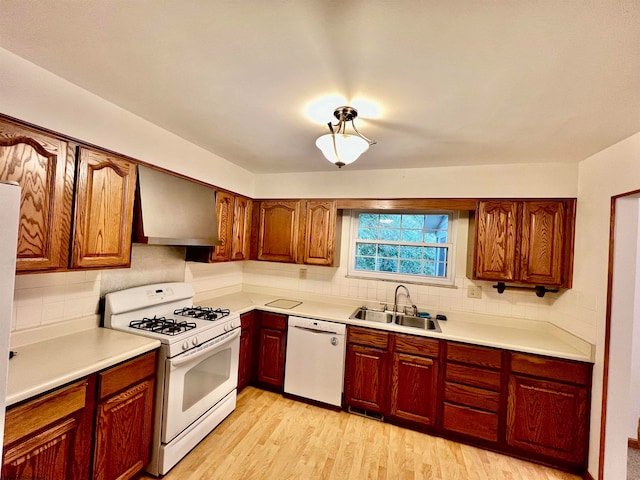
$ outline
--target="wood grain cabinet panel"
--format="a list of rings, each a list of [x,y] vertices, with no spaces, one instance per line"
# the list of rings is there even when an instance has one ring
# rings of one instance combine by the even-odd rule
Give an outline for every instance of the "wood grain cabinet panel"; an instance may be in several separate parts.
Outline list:
[[[424,425],[435,425],[438,370],[438,361],[433,359],[409,354],[394,352],[392,358],[392,366],[390,396],[390,416]]]
[[[474,409],[466,406],[445,403],[443,414],[443,427],[447,430],[452,431],[491,442],[498,442],[499,418],[498,414],[488,412]]]
[[[72,147],[64,140],[0,118],[0,181],[16,181],[22,188],[19,226],[16,271],[21,272],[29,272],[65,269],[68,265],[75,156]]]
[[[238,384],[238,392],[252,381],[252,358],[255,315],[253,311],[242,314],[240,317],[241,321],[241,331],[240,344],[239,361]]]
[[[287,316],[268,312],[260,312],[260,326],[258,338],[257,353],[258,356],[256,381],[261,384],[277,391],[282,391],[284,383],[284,366],[286,350],[286,340]]]
[[[8,410],[6,414],[2,475],[2,479],[38,478],[56,480],[80,479],[89,479],[92,420],[94,404],[92,398],[96,382],[83,380]]]
[[[314,265],[332,266],[334,262],[336,227],[336,216],[337,212],[335,200],[320,201],[310,200],[303,201],[304,221],[305,225],[302,243],[304,247],[303,258],[303,263]]]
[[[387,383],[388,355],[387,351],[377,348],[348,343],[346,352],[345,371],[345,402],[347,406],[365,410],[382,415],[385,413],[387,402]]]
[[[218,225],[218,233],[221,245],[213,247],[211,261],[229,261],[231,257],[233,238],[232,238],[234,215],[234,203],[235,199],[234,195],[223,191],[216,191],[216,213]]]
[[[300,201],[261,201],[259,209],[258,242],[257,260],[261,260],[291,263],[296,263],[298,258],[299,225],[300,211]]]
[[[587,388],[551,381],[525,377],[511,374],[509,384],[507,426],[506,440],[508,445],[523,450],[580,466],[586,466],[586,452],[588,441],[588,422],[589,406]]]
[[[150,460],[154,409],[155,377],[157,355],[155,351],[143,355],[98,374],[99,400],[96,417],[93,480],[122,480],[134,478]]]
[[[76,200],[71,268],[103,267],[125,267],[130,265],[133,208],[136,182],[136,164],[115,156],[81,147],[79,149],[76,179]]]
[[[475,252],[475,272],[477,279],[511,281],[516,279],[515,265],[518,203],[509,201],[481,201],[478,206],[477,215],[476,247]]]
[[[235,196],[232,234],[232,241],[231,260],[248,260],[250,255],[251,225],[253,203],[251,199],[245,197]]]

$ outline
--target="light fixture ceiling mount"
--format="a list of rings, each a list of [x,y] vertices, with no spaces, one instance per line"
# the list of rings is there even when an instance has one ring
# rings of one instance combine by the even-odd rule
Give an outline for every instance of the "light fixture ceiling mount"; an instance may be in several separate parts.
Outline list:
[[[359,115],[355,108],[348,106],[342,106],[335,109],[334,115],[338,122],[337,124],[327,123],[331,133],[323,135],[317,139],[316,144],[328,161],[332,162],[340,168],[353,162],[372,145],[377,143],[369,139],[359,132],[354,123],[354,119]],[[345,133],[347,124],[350,122],[355,134],[349,134]]]

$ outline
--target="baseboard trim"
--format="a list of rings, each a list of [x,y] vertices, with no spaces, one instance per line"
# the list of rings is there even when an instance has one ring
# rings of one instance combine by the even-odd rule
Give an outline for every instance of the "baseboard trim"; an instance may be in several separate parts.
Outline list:
[[[638,449],[640,450],[640,443],[638,439],[634,439],[630,438],[628,440],[628,446],[629,448]]]
[[[583,480],[595,480],[588,471],[583,476]]]

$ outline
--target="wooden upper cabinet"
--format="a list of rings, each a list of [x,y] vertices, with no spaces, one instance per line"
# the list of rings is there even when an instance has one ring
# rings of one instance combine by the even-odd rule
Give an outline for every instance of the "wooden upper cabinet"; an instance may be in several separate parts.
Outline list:
[[[234,216],[234,195],[223,191],[216,191],[216,212],[218,224],[218,235],[222,244],[213,248],[212,257],[212,261],[228,261],[231,259],[232,243],[232,232]]]
[[[298,258],[300,201],[274,200],[260,201],[259,214],[257,259],[261,260],[296,263]]]
[[[308,264],[329,266],[333,265],[334,260],[336,229],[336,214],[337,212],[335,200],[308,200],[302,202],[303,207],[304,229],[304,237],[301,242],[304,248],[303,255],[303,263]]]
[[[66,141],[0,118],[0,181],[16,181],[22,187],[16,270],[22,272],[63,269],[67,267],[71,224],[71,213],[73,190],[74,160],[73,150]]]
[[[516,276],[515,270],[517,219],[517,203],[506,201],[487,201],[479,203],[477,214],[476,249],[475,265],[476,277],[481,279],[511,281],[515,280]]]
[[[563,281],[563,263],[565,244],[565,213],[566,207],[563,202],[549,201],[532,201],[523,203],[522,210],[522,231],[520,277],[523,282],[545,285],[561,285]]]
[[[477,210],[476,242],[475,246],[474,277],[480,279],[570,288],[572,280],[573,252],[573,236],[575,220],[575,200],[526,200],[524,201],[480,201]]]
[[[231,260],[245,260],[249,259],[250,251],[251,229],[251,223],[253,203],[251,199],[245,197],[237,196],[235,198],[232,234]]]
[[[136,181],[136,166],[132,163],[116,156],[81,147],[79,149],[76,188],[76,201],[71,268],[128,266],[130,262],[133,207]]]

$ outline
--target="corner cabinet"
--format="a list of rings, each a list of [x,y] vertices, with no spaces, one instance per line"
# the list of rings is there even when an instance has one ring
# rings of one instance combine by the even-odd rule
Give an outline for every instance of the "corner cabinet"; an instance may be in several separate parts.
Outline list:
[[[254,216],[257,226],[254,234],[255,248],[255,258],[259,260],[327,266],[333,266],[337,264],[337,257],[336,238],[339,232],[338,223],[337,204],[336,200],[264,200],[257,202],[258,210]]]
[[[76,146],[61,137],[0,118],[0,181],[16,181],[22,188],[16,272],[60,271],[72,268],[104,268],[129,266],[130,260],[132,214],[135,188],[135,165],[125,159],[93,149],[79,147],[76,163]]]
[[[136,182],[136,166],[132,163],[112,155],[81,147],[78,151],[78,164],[76,178],[76,200],[71,263],[72,268],[129,266],[130,262],[133,206]]]
[[[187,260],[212,263],[217,262],[225,262],[235,260],[249,260],[250,249],[251,229],[252,207],[253,203],[251,199],[219,190],[216,193],[216,213],[218,224],[218,233],[221,245],[214,247],[187,247]]]
[[[472,277],[476,279],[570,288],[572,283],[573,255],[573,243],[575,219],[575,199],[564,200],[533,200],[515,201],[501,200],[479,201],[476,213],[476,230],[473,269]]]

